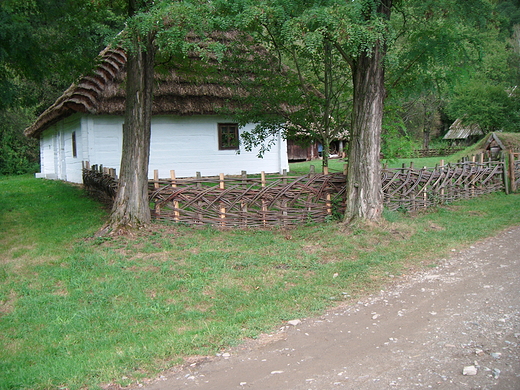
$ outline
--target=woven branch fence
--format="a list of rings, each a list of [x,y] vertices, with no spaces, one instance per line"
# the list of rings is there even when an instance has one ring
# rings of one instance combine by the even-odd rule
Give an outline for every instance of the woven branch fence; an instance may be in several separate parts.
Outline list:
[[[155,180],[150,183],[150,199],[155,205],[153,215],[158,219],[165,219],[188,224],[215,224],[225,227],[249,227],[290,226],[307,222],[322,222],[343,211],[345,186],[345,176],[341,174],[317,174],[299,177],[279,176],[267,176],[263,174],[258,177],[249,177],[244,174],[240,177],[230,177],[206,178]]]
[[[443,148],[425,149],[414,150],[414,156],[419,157],[434,157],[447,156],[458,152],[463,150],[463,148],[447,147]]]
[[[505,190],[504,171],[504,162],[489,161],[485,162],[466,161],[460,163],[437,166],[433,169],[429,168],[414,169],[413,166],[406,168],[382,170],[382,185],[385,207],[391,210],[403,210],[414,211],[440,204],[450,203],[462,199],[468,199],[486,194]]]
[[[153,218],[192,225],[210,224],[222,227],[250,227],[291,226],[308,222],[321,222],[341,216],[345,212],[346,178],[344,173],[322,174],[312,173],[308,175],[296,177],[284,175],[252,175],[208,177],[177,178],[172,170],[171,177],[160,180],[156,171],[154,180],[148,181]],[[413,211],[462,199],[467,199],[489,193],[507,190],[505,177],[508,171],[504,161],[478,161],[474,160],[428,168],[416,169],[412,166],[395,169],[382,169],[382,188],[385,207],[391,210]],[[106,185],[108,197],[115,195],[117,183],[114,171],[84,168],[85,187],[93,186],[97,190]],[[520,161],[515,161],[513,170],[520,180]]]
[[[116,170],[112,168],[106,168],[101,165],[91,165],[87,162],[83,162],[82,178],[84,187],[88,191],[94,196],[108,202],[113,201],[117,192],[118,184],[116,177]]]
[[[510,190],[515,193],[520,187],[520,153],[514,152],[509,153],[509,171],[508,173],[510,185]]]

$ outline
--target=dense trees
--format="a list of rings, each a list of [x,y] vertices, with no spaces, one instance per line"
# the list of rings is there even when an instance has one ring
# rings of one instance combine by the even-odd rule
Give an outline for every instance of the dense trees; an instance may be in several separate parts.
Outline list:
[[[0,146],[1,150],[0,163],[0,174],[35,172],[38,159],[38,150],[37,143],[23,137],[23,130],[40,112],[46,108],[77,78],[91,68],[98,53],[115,34],[123,28],[125,4],[117,1],[96,0],[36,0],[32,1],[16,0],[3,0],[0,4]]]
[[[379,180],[379,158],[382,133],[384,100],[389,97],[395,112],[392,118],[397,118],[395,109],[410,100],[421,100],[424,118],[422,132],[427,146],[434,116],[442,104],[442,99],[449,96],[454,86],[462,80],[466,73],[473,73],[484,57],[480,49],[493,30],[498,28],[494,20],[492,4],[484,0],[470,3],[454,0],[430,1],[392,1],[374,0],[348,2],[329,0],[303,2],[295,0],[264,0],[252,3],[244,1],[226,2],[211,2],[219,11],[234,15],[238,23],[279,53],[281,58],[300,69],[304,63],[316,73],[307,72],[307,81],[312,82],[327,97],[327,91],[333,91],[335,96],[341,96],[344,110],[348,100],[352,99],[352,116],[348,128],[351,140],[349,150],[349,171],[347,185],[347,210],[345,221],[349,222],[357,218],[375,220],[380,219],[382,208]],[[342,64],[344,80],[351,76],[351,84],[318,82],[326,79],[327,67],[316,67],[317,58],[334,58],[335,65]],[[326,97],[320,106],[321,120],[308,123],[326,129],[329,109]],[[398,134],[405,120],[399,120],[394,123],[386,122],[386,130]],[[347,95],[347,86],[351,88],[353,94]]]
[[[277,124],[284,124],[287,134],[294,132],[312,137],[325,145],[340,131],[350,132],[347,222],[357,219],[379,220],[383,209],[379,181],[381,139],[388,154],[400,149],[394,145],[396,139],[408,141],[415,134],[427,146],[439,117],[463,117],[480,122],[485,129],[514,129],[518,119],[518,99],[515,87],[518,79],[518,39],[508,40],[517,33],[518,2],[510,0],[497,1],[481,0],[470,2],[455,0],[360,0],[346,2],[338,0],[233,0],[131,1],[129,8],[149,5],[129,18],[127,32],[121,36],[129,50],[130,57],[145,65],[135,75],[151,75],[145,68],[153,68],[153,54],[156,50],[161,62],[166,63],[169,56],[186,56],[189,51],[197,50],[203,58],[219,59],[228,46],[220,42],[207,43],[207,33],[219,30],[242,30],[270,50],[277,60],[280,69],[292,68],[287,95],[264,99],[272,104],[286,103],[302,108],[281,116],[262,116],[259,110],[252,109],[236,117],[242,123],[251,119],[259,123],[258,132],[250,134],[247,143],[262,142]],[[29,3],[16,0],[8,0],[0,5],[0,18],[9,22],[0,28],[0,35],[8,38],[0,53],[0,82],[3,86],[0,105],[5,108],[20,100],[17,86],[35,79],[49,86],[57,79],[42,70],[49,60],[53,75],[59,75],[60,81],[67,80],[85,65],[85,61],[93,57],[85,54],[120,23],[124,3],[111,8],[101,0],[72,2],[60,11],[55,0],[39,0]],[[140,142],[143,148],[128,153],[132,162],[141,161],[140,167],[131,167],[130,172],[143,171],[147,134],[138,134],[137,129],[148,128],[146,119],[134,128],[128,116],[124,128],[135,139],[127,145],[127,151]],[[47,21],[53,28],[38,30],[32,28],[33,20]],[[66,53],[56,43],[60,38],[72,42]],[[188,33],[201,37],[203,44],[186,39]],[[23,51],[18,46],[20,37],[26,37]],[[72,39],[79,36],[89,37],[78,44]],[[140,216],[134,223],[146,222],[148,217]],[[121,198],[118,208],[129,202]],[[146,101],[149,89],[139,101]],[[126,179],[129,184],[136,181],[135,177]],[[148,207],[144,199],[138,207]],[[61,64],[72,64],[67,71]],[[85,22],[88,12],[94,16]],[[23,107],[30,107],[28,103],[17,103]],[[147,116],[142,112],[133,118]]]

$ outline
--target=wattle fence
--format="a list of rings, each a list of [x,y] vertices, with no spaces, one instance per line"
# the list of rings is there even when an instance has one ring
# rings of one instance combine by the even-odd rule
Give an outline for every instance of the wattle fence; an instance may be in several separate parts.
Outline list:
[[[322,222],[336,214],[341,213],[344,202],[345,178],[344,174],[318,174],[295,177],[285,175],[267,176],[263,174],[258,177],[249,177],[245,175],[238,177],[226,177],[222,174],[219,178],[163,179],[150,182],[150,200],[155,204],[153,215],[158,219],[165,219],[188,224],[214,224],[224,227],[249,227],[290,226],[307,222]]]
[[[169,178],[159,178],[156,171],[154,180],[149,181],[150,202],[153,206],[152,214],[155,219],[171,221],[188,225],[215,225],[221,227],[251,227],[292,226],[309,222],[321,222],[341,216],[345,212],[346,189],[346,177],[344,173],[321,174],[313,173],[304,176],[272,175],[252,175],[208,177],[177,178],[172,170]],[[508,171],[520,179],[520,162],[515,161],[508,170],[504,161],[485,161],[474,159],[452,164],[442,164],[434,168],[417,169],[412,166],[393,169],[383,168],[381,173],[383,198],[385,207],[391,210],[413,211],[499,191],[508,191]],[[104,168],[87,166],[84,170],[84,182],[87,189],[98,193],[104,191],[106,198],[113,198],[117,185],[115,173]],[[510,182],[513,189],[515,180]]]
[[[416,169],[411,166],[398,169],[382,169],[382,185],[385,207],[392,210],[414,211],[463,199],[468,199],[486,194],[505,190],[505,177],[504,162],[494,161],[482,162],[467,161],[454,164],[441,165],[434,168],[428,168]]]

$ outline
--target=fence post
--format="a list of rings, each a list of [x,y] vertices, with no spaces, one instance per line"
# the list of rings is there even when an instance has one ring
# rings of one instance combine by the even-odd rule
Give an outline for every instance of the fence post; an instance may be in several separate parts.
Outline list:
[[[327,191],[326,194],[326,211],[328,216],[330,216],[332,214],[331,195],[329,191]],[[329,168],[328,166],[324,166],[323,169],[323,173],[324,175],[328,175],[329,173]],[[326,184],[328,182],[328,178],[324,178]]]
[[[410,207],[411,211],[415,211],[417,208],[416,199],[416,195],[414,192],[410,192],[410,185],[406,185],[406,192],[409,193],[409,197]],[[414,171],[414,164],[412,160],[410,163],[410,168],[408,168],[412,171]]]
[[[473,183],[475,176],[476,175],[471,175],[470,178],[470,183],[472,183],[470,187],[470,198],[476,197],[475,196],[475,186]],[[476,165],[476,155],[473,155],[472,158],[472,163],[470,166],[472,171],[474,169]]]
[[[510,192],[508,169],[507,165],[506,167],[506,162],[505,155],[503,152],[502,155],[500,159],[501,164],[502,162],[503,172],[503,177],[505,192],[507,194],[511,193]]]
[[[424,203],[423,207],[426,208],[429,206],[428,203],[427,189],[426,184],[425,184],[423,188],[423,203]],[[423,166],[423,170],[422,168],[423,174],[427,169],[427,167],[425,166]]]
[[[286,220],[288,212],[287,211],[287,198],[286,200],[285,196],[281,202],[282,214],[282,226],[285,226],[286,224]],[[287,185],[287,170],[285,169],[283,169],[282,174],[283,175],[282,180],[283,185]]]
[[[225,204],[224,202],[220,202],[220,212],[221,226],[224,227],[225,225],[226,211]],[[219,178],[220,179],[219,183],[219,187],[222,192],[225,188],[225,181],[224,173],[220,173]]]
[[[267,204],[265,199],[263,195],[262,197],[262,202],[261,200],[262,206],[262,222],[264,227],[266,226],[267,222],[266,220]],[[265,171],[261,171],[261,186],[262,190],[265,188],[266,184],[266,180]]]
[[[202,183],[201,172],[196,172],[196,188],[198,189],[202,189]],[[198,214],[197,212],[197,217],[200,223],[203,223],[203,215],[199,212]],[[198,208],[198,210],[200,210],[202,206],[202,202],[200,201],[197,202]]]
[[[174,221],[179,222],[180,217],[179,202],[176,200],[175,199],[173,203],[174,205]],[[170,175],[172,189],[177,187],[175,170],[170,170]]]
[[[510,151],[509,156],[509,173],[510,191],[512,192],[516,192],[517,188],[516,187],[515,166],[515,157],[512,151]]]
[[[154,189],[157,190],[159,189],[159,174],[157,169],[155,170],[154,171]],[[158,199],[158,194],[156,194],[155,197],[155,202],[154,206],[156,215],[160,215],[161,212],[159,203],[157,197]]]
[[[444,203],[445,199],[445,190],[443,185],[443,180],[440,180],[439,183],[441,184],[440,195],[441,202]],[[440,170],[439,175],[444,175],[445,171],[444,166],[445,165],[445,161],[442,159],[440,162]]]
[[[246,201],[241,201],[241,209],[244,227],[247,227],[247,225],[248,205]],[[243,170],[241,173],[243,189],[244,193],[247,192],[247,171]]]

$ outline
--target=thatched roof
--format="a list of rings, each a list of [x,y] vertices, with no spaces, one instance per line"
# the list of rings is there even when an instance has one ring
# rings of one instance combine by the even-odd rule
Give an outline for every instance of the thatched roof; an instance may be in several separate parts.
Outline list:
[[[464,125],[462,119],[458,118],[450,127],[448,133],[442,139],[466,139],[471,136],[480,136],[485,135],[478,124]]]
[[[171,60],[165,72],[156,72],[154,90],[153,115],[213,115],[225,108],[228,112],[240,107],[239,100],[248,94],[233,77],[221,71],[224,66],[233,65],[233,60],[219,62],[214,59],[210,63],[201,61],[201,54],[191,53],[188,62]],[[100,53],[100,60],[91,75],[81,78],[79,82],[70,86],[32,125],[25,130],[25,135],[37,138],[46,129],[55,123],[77,112],[96,114],[124,115],[125,107],[125,93],[124,82],[126,78],[125,66],[127,57],[123,48],[108,48]],[[237,39],[237,33],[228,33],[223,37],[218,39],[229,40]],[[247,59],[256,61],[257,57]],[[264,50],[260,55],[268,53]],[[246,76],[252,78],[251,73]]]

